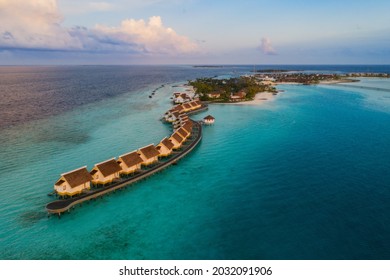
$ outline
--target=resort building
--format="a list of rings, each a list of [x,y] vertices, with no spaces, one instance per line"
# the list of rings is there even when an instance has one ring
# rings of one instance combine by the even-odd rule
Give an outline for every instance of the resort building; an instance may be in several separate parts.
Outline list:
[[[201,107],[201,103],[200,105],[199,102],[194,101],[190,103],[190,104],[192,108],[192,110],[195,110],[200,108]]]
[[[182,105],[178,105],[173,108],[173,109],[180,113],[184,112],[184,107]]]
[[[190,103],[184,103],[183,105],[182,103],[183,109],[184,110],[182,111],[187,112],[192,110],[192,105],[191,107]]]
[[[185,141],[190,135],[188,131],[187,131],[182,127],[181,127],[175,132],[178,133]]]
[[[177,121],[173,123],[173,127],[174,131],[178,129],[184,125],[184,124],[190,120],[187,119],[185,120],[177,120]]]
[[[208,97],[213,99],[220,98],[221,94],[217,92],[212,92],[214,93],[208,93],[207,95]]]
[[[121,156],[120,156],[117,162],[120,166],[122,170],[121,173],[124,174],[128,174],[133,173],[140,169],[141,169],[141,165],[143,161],[143,160],[137,152],[138,151],[134,151]]]
[[[246,93],[245,92],[241,90],[242,91],[240,91],[236,93],[231,95],[230,98],[232,100],[237,101],[244,100],[246,96]]]
[[[156,148],[159,152],[159,156],[161,157],[165,157],[171,154],[173,149],[174,145],[169,139],[165,138],[156,146]]]
[[[181,104],[185,102],[191,101],[193,99],[186,93],[174,93],[174,103],[177,104]]]
[[[212,124],[215,122],[215,118],[210,115],[207,116],[203,119],[205,124],[211,125]]]
[[[178,111],[176,110],[171,110],[167,112],[164,116],[165,121],[169,122],[173,122],[177,120],[178,119],[180,115]]]
[[[192,121],[188,121],[182,126],[189,134],[190,136],[192,132],[193,125]]]
[[[184,140],[177,132],[173,134],[169,139],[174,145],[173,149],[178,149],[183,145],[181,144],[185,141]]]
[[[121,167],[113,157],[112,159],[96,164],[94,168],[92,169],[90,173],[92,176],[92,183],[97,184],[107,184],[120,177],[120,172],[122,171]]]
[[[138,150],[138,154],[139,154],[143,161],[142,164],[145,165],[149,165],[154,163],[158,161],[158,157],[160,154],[159,152],[153,144],[151,144],[149,145],[144,147]]]
[[[71,196],[76,195],[81,193],[85,190],[90,189],[90,184],[92,177],[88,171],[86,166],[63,174],[62,173],[59,180],[55,183],[54,188],[57,194],[61,196]]]

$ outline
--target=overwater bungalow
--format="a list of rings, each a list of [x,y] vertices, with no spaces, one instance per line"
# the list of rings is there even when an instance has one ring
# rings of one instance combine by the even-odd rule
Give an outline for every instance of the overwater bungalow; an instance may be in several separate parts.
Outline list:
[[[174,149],[179,149],[182,145],[183,141],[184,143],[184,138],[180,136],[176,131],[169,139],[174,145],[173,149],[176,150]]]
[[[190,121],[185,122],[183,126],[182,126],[191,136],[193,125],[192,121],[188,120]]]
[[[173,108],[171,109],[166,112],[165,113],[163,117],[166,118],[168,118],[171,114],[172,116],[173,112],[177,112],[177,110]]]
[[[190,136],[190,133],[182,127],[180,127],[176,132],[185,140]]]
[[[190,103],[183,103],[182,105],[184,110],[182,111],[187,112],[192,110],[192,105],[191,107]]]
[[[94,165],[96,166],[91,170],[90,174],[92,175],[92,183],[97,184],[107,184],[120,177],[120,173],[122,170],[121,166],[119,165],[115,159],[116,158],[111,159]]]
[[[178,95],[175,92],[174,97],[175,95],[174,99],[174,103],[177,104],[181,104],[185,102],[187,102],[191,100],[191,98],[188,94],[184,93],[182,93]]]
[[[174,111],[171,111],[167,114],[164,116],[165,121],[169,122],[173,122],[177,120],[178,119],[180,115],[178,111],[176,110],[172,110]]]
[[[173,121],[173,126],[174,130],[176,130],[183,126],[188,122],[190,122],[190,120],[187,116],[186,118],[181,118],[177,120],[174,123]]]
[[[214,123],[215,122],[215,118],[210,115],[207,116],[203,119],[204,123],[210,125]]]
[[[193,110],[199,109],[201,106],[202,105],[195,101],[192,101],[190,104]]]
[[[159,156],[161,157],[165,157],[171,154],[173,149],[174,145],[168,138],[164,138],[156,147],[156,148],[159,152]]]
[[[122,170],[121,173],[124,174],[128,174],[133,173],[140,169],[141,169],[141,165],[143,161],[143,160],[137,152],[138,151],[134,151],[120,156],[117,162],[120,166]]]
[[[160,154],[159,152],[153,144],[148,145],[138,150],[138,154],[139,154],[143,161],[142,164],[145,165],[150,165],[158,161],[158,157]]]
[[[54,186],[54,189],[58,195],[63,196],[73,196],[81,193],[85,190],[90,189],[90,184],[92,177],[85,166],[78,169],[65,173],[61,174],[61,176]]]
[[[178,105],[173,108],[173,109],[179,112],[180,113],[184,112],[184,107],[182,105]]]

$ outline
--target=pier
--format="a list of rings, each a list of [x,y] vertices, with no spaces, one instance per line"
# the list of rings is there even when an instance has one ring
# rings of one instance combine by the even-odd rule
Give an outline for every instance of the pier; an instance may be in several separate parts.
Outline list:
[[[193,127],[191,136],[187,140],[182,147],[164,160],[154,164],[152,167],[148,167],[140,170],[133,175],[127,178],[122,178],[117,181],[105,186],[91,190],[78,196],[67,199],[56,200],[46,205],[46,209],[49,214],[58,214],[59,216],[63,213],[69,211],[78,204],[101,197],[107,194],[126,187],[150,176],[174,164],[188,154],[198,145],[202,138],[202,127],[199,122],[193,121]],[[200,111],[205,110],[203,107]]]

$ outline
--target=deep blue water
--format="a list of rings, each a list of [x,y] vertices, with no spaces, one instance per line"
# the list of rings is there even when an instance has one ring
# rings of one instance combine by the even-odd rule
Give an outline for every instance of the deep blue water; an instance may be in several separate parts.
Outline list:
[[[254,66],[239,66],[219,68],[193,68],[189,66],[76,66],[72,67],[0,67],[1,120],[0,131],[0,259],[390,259],[390,148],[390,93],[342,86],[278,86],[284,91],[275,100],[261,106],[229,105],[211,105],[208,112],[193,117],[199,119],[210,113],[216,118],[215,125],[205,128],[201,145],[178,164],[126,190],[79,207],[59,220],[54,218],[47,219],[44,205],[53,199],[46,196],[61,173],[85,165],[91,168],[95,163],[151,143],[156,143],[170,133],[170,128],[157,120],[170,105],[169,98],[176,85],[199,76],[232,75],[247,73]],[[389,72],[390,66],[262,66],[266,69],[272,68],[348,72],[357,71]],[[390,81],[386,79],[364,79],[358,85],[390,89]],[[148,98],[151,92],[163,84],[152,99]]]

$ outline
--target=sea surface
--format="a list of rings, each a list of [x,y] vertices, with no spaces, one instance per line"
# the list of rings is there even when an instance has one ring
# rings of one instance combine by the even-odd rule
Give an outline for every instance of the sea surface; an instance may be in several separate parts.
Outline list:
[[[16,66],[0,68],[0,259],[390,259],[390,79],[366,78],[353,84],[308,86],[290,85],[277,86],[281,91],[276,99],[260,106],[242,105],[210,105],[209,110],[192,117],[198,120],[211,113],[216,119],[215,125],[204,128],[203,141],[192,153],[176,165],[133,186],[100,199],[86,203],[61,217],[47,217],[44,206],[55,198],[48,196],[61,173],[86,165],[91,169],[94,164],[152,143],[156,144],[171,133],[171,127],[158,120],[170,106],[171,93],[188,80],[200,77],[227,77],[250,73],[254,66],[226,66],[219,68],[196,68],[188,66]],[[256,67],[256,69],[284,69],[329,72],[390,72],[390,66],[273,65]]]

